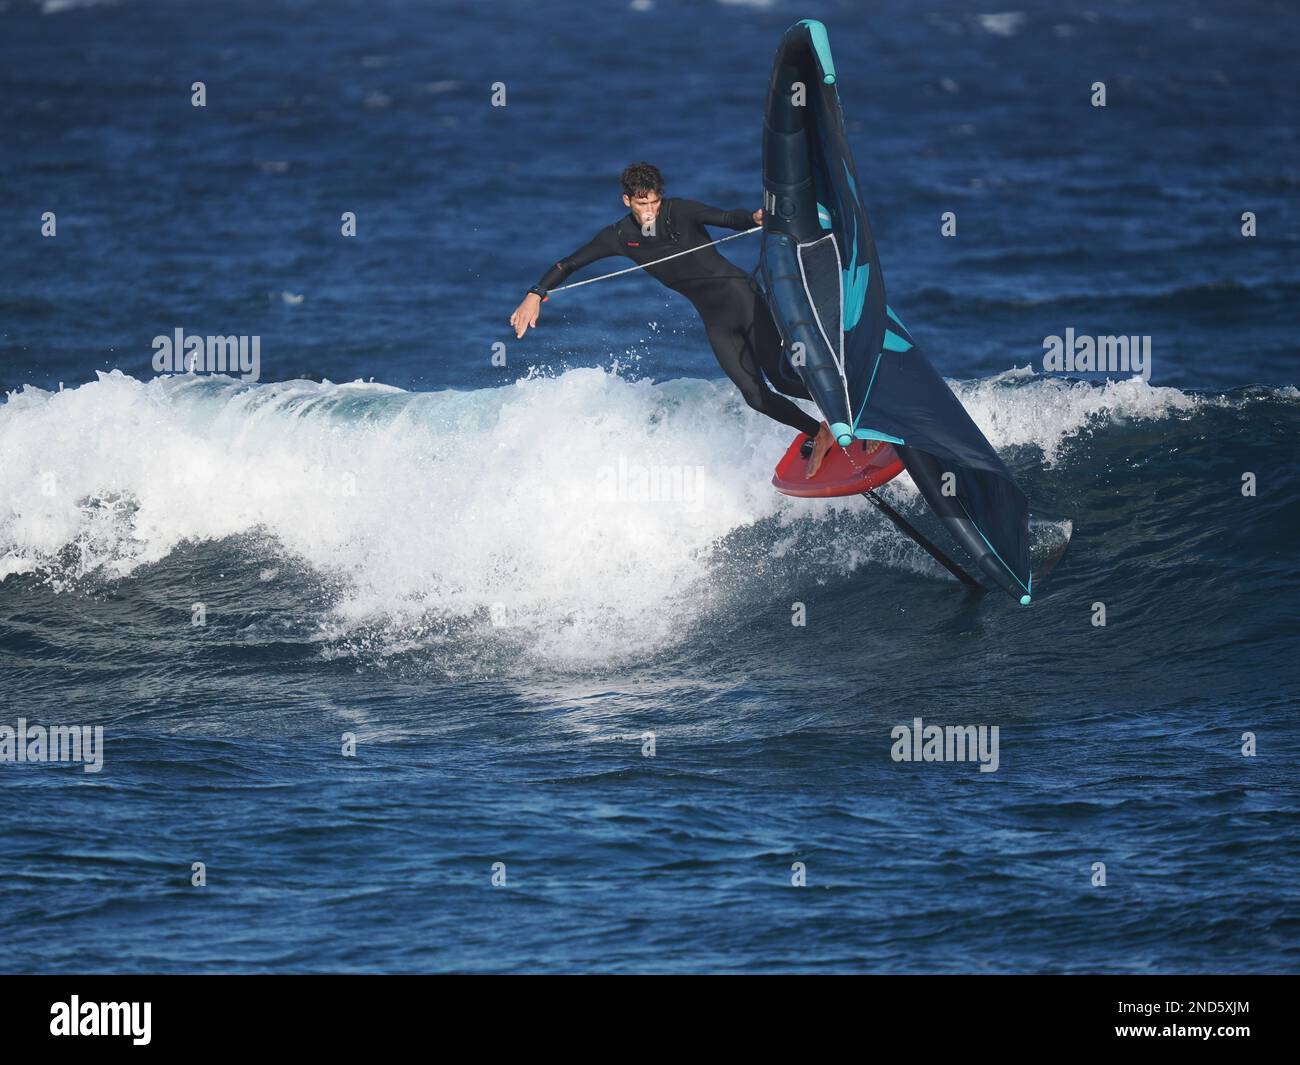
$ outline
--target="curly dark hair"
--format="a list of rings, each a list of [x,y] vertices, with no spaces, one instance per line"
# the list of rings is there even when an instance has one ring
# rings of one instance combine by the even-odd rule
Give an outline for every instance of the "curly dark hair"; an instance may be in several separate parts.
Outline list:
[[[649,163],[643,161],[631,164],[622,171],[621,182],[624,194],[629,197],[642,196],[652,192],[662,195],[664,188],[664,181],[659,169]]]

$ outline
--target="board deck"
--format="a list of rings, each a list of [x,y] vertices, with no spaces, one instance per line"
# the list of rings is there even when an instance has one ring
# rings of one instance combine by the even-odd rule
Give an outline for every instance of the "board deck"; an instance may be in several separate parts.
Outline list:
[[[772,484],[778,491],[791,496],[810,498],[825,498],[859,494],[888,482],[903,471],[903,464],[892,446],[878,441],[855,441],[847,448],[831,447],[814,479],[805,478],[806,460],[800,452],[806,437],[801,433],[795,439],[777,465]]]

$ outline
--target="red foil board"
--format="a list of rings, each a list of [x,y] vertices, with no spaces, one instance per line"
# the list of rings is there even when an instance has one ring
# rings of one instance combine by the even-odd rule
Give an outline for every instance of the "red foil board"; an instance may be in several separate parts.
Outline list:
[[[799,434],[777,465],[772,484],[779,492],[796,497],[824,498],[859,494],[887,482],[901,473],[904,467],[892,446],[883,442],[855,440],[847,449],[835,445],[828,453],[814,478],[806,479],[804,472],[807,460],[799,453],[806,436]]]

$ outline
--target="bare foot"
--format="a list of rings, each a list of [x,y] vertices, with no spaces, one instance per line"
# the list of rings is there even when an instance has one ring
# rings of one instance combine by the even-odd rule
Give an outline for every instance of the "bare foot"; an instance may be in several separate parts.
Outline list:
[[[805,473],[806,479],[811,479],[815,476],[827,454],[836,443],[827,425],[823,423],[820,427],[817,435],[814,439],[812,452],[808,458]]]

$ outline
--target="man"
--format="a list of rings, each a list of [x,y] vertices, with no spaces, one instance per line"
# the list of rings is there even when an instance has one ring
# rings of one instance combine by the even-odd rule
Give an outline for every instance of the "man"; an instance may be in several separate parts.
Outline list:
[[[689,299],[700,314],[717,360],[751,408],[806,434],[812,441],[805,476],[812,478],[835,441],[829,430],[785,397],[812,398],[784,355],[781,337],[764,300],[743,271],[711,247],[706,226],[743,230],[762,223],[762,211],[726,211],[689,200],[663,197],[664,181],[657,167],[641,162],[628,166],[621,175],[624,203],[631,213],[599,232],[590,242],[554,264],[530,291],[509,319],[519,338],[537,323],[542,301],[572,273],[600,259],[621,254],[646,267],[650,276]],[[697,251],[656,262],[694,247]]]

